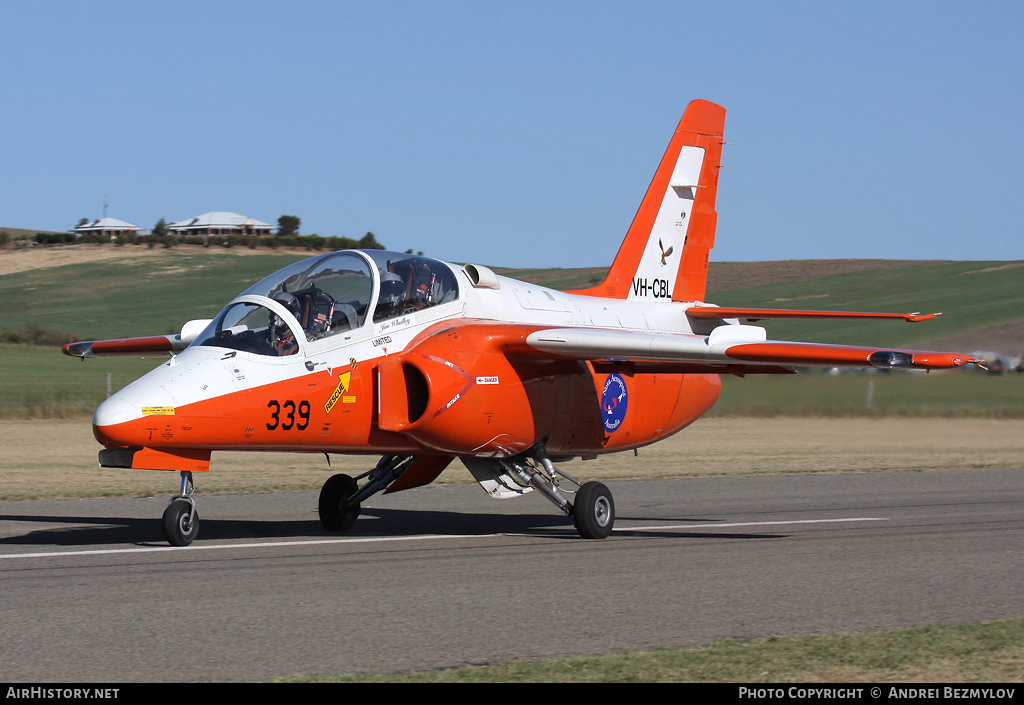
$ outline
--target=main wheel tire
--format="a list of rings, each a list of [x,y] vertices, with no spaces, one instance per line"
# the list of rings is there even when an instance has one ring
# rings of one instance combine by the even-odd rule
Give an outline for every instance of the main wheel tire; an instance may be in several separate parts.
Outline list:
[[[601,483],[591,481],[583,484],[577,492],[573,508],[574,524],[581,537],[588,539],[603,539],[610,535],[613,527],[615,515],[614,502],[611,494],[607,487]]]
[[[183,499],[176,499],[171,502],[163,513],[162,522],[163,535],[170,545],[180,547],[190,545],[197,535],[199,527],[199,517],[190,501]]]
[[[348,531],[352,527],[360,512],[360,505],[357,503],[344,508],[344,501],[358,490],[358,485],[355,479],[347,475],[339,474],[331,477],[326,481],[321,490],[318,507],[320,520],[325,529],[332,531]]]

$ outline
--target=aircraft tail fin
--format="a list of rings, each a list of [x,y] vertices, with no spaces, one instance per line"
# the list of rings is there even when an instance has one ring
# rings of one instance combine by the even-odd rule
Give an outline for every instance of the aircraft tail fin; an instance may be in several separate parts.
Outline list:
[[[569,293],[656,302],[704,300],[709,254],[714,244],[717,216],[715,208],[724,132],[725,108],[707,101],[697,100],[688,104],[605,280],[593,288]]]

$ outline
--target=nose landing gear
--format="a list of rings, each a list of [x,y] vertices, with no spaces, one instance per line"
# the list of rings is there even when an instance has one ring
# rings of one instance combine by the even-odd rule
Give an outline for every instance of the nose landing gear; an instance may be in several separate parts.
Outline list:
[[[197,535],[199,527],[199,519],[194,498],[192,496],[196,489],[193,481],[191,472],[181,472],[181,484],[179,494],[171,498],[162,518],[162,528],[164,537],[172,546],[181,547],[190,545]]]

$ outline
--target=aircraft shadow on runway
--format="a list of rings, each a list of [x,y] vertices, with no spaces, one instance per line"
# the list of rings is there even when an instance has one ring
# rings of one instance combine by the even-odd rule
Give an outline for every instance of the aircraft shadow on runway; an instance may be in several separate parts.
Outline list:
[[[363,511],[352,530],[343,534],[326,531],[317,519],[293,520],[219,519],[200,516],[202,532],[197,544],[215,541],[252,539],[301,539],[386,537],[395,536],[510,534],[574,540],[580,540],[569,518],[560,516],[499,514],[372,508]],[[81,547],[118,544],[157,545],[163,543],[159,518],[139,518],[90,516],[16,515],[0,515],[0,521],[26,525],[26,533],[0,538],[0,545],[19,545]],[[755,539],[786,538],[785,534],[760,534],[715,532],[713,522],[705,527],[683,530],[644,530],[621,527],[612,535],[651,538],[695,539]],[[33,524],[57,524],[43,529],[31,530]],[[701,519],[675,519],[671,522],[693,522]]]

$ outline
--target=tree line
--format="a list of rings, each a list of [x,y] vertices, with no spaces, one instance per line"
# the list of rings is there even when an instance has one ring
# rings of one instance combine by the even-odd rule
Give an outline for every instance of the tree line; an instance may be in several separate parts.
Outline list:
[[[371,231],[359,239],[340,236],[300,235],[301,218],[293,215],[282,215],[278,220],[278,229],[275,234],[264,236],[237,234],[205,237],[197,235],[177,236],[169,231],[164,219],[160,219],[151,232],[149,238],[168,247],[178,244],[214,244],[226,247],[240,246],[257,247],[293,247],[319,250],[324,249],[336,250],[343,249],[386,249],[384,245],[378,242]]]

